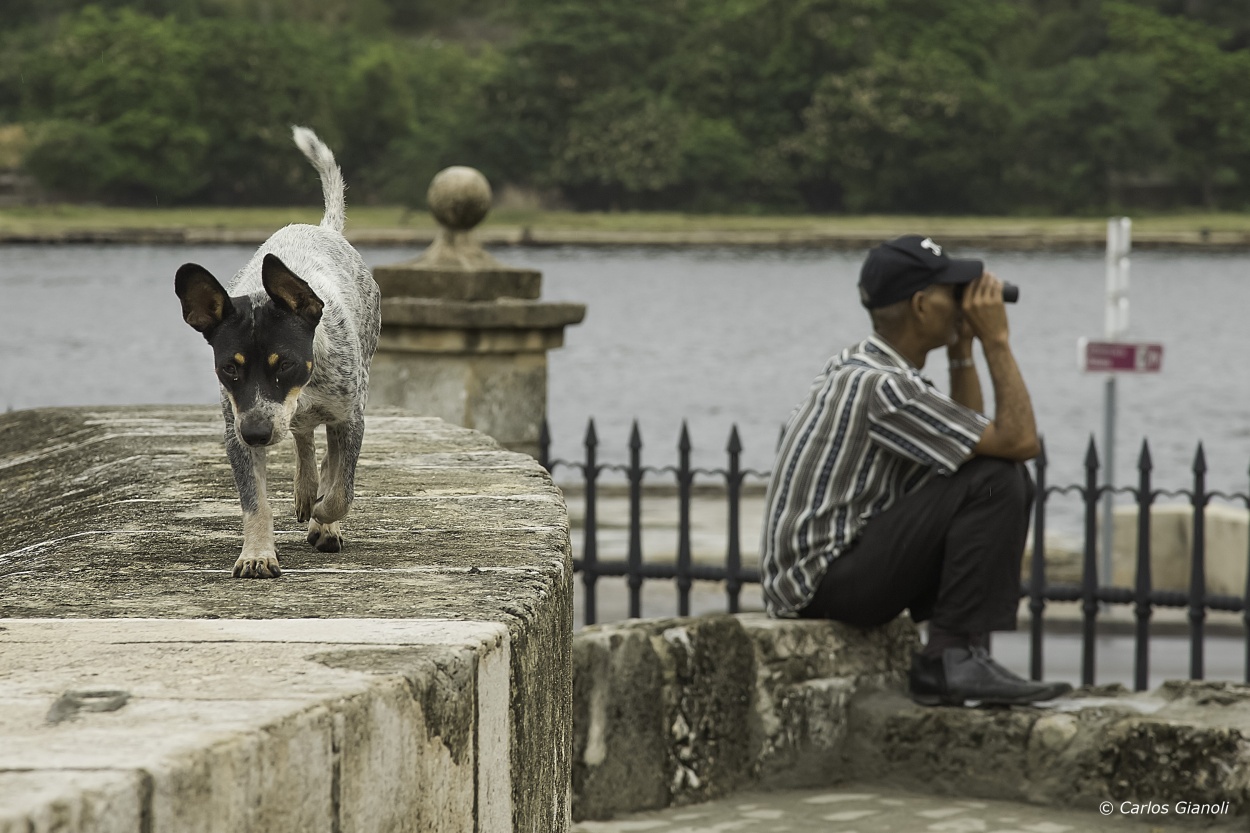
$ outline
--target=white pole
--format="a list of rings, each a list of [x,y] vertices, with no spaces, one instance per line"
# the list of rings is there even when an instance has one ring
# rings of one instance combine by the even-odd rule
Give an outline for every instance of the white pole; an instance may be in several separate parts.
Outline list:
[[[1105,335],[1108,341],[1119,341],[1127,335],[1129,320],[1128,294],[1129,286],[1129,253],[1131,246],[1131,219],[1126,217],[1109,218],[1107,228]],[[1117,408],[1115,374],[1109,373],[1105,381],[1104,398],[1104,440],[1105,482],[1108,487],[1115,486],[1115,456]],[[1112,585],[1112,558],[1114,543],[1114,496],[1108,491],[1103,498],[1103,517],[1102,554],[1099,581],[1105,586]]]

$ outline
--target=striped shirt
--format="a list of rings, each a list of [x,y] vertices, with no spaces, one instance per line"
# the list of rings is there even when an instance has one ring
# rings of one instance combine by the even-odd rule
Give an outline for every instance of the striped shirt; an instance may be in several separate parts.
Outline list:
[[[972,456],[972,450],[989,423],[988,418],[950,399],[877,334],[831,358],[787,423],[767,490],[761,549],[761,576],[767,610],[773,616],[792,617],[809,603],[829,564],[853,544],[868,521],[937,475],[950,475]]]

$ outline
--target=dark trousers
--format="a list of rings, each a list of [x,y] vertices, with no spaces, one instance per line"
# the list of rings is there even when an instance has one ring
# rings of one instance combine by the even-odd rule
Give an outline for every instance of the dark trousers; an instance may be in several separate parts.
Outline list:
[[[953,634],[984,634],[996,630],[1015,630],[1019,598],[1021,563],[1034,495],[1034,485],[1024,465],[996,458],[973,457],[951,476],[936,476],[919,489],[869,521],[852,547],[832,562],[809,605],[799,613],[806,618],[827,618],[865,627],[883,625],[907,609],[915,621],[931,620],[933,625]]]

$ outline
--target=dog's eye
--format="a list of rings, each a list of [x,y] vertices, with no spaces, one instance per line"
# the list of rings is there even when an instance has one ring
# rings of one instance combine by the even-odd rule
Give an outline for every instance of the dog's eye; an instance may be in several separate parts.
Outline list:
[[[220,368],[220,373],[224,376],[232,380],[238,378],[238,369],[236,365],[232,363],[227,363]]]
[[[296,362],[288,359],[281,362],[278,368],[280,372],[286,372],[292,370],[296,366]]]

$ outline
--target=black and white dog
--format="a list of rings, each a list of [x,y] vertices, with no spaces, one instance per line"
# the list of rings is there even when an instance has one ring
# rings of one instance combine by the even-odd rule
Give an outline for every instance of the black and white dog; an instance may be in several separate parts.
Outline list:
[[[344,182],[331,151],[310,129],[294,127],[294,142],[320,173],[326,211],[319,226],[292,224],[271,235],[225,289],[204,267],[189,262],[178,269],[174,283],[186,323],[201,333],[213,349],[225,423],[225,443],[243,509],[243,548],[233,570],[234,577],[273,578],[281,574],[274,543],[273,518],[266,495],[266,450],[291,434],[296,444],[295,507],[299,521],[308,521],[308,542],[323,552],[338,552],[342,545],[340,522],[353,502],[355,469],[363,438],[369,367],[380,333],[380,292],[367,266],[342,234],[345,221]],[[317,425],[326,425],[326,451],[318,478],[313,431]]]

